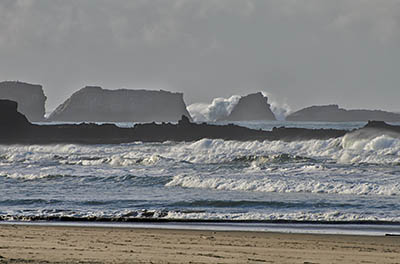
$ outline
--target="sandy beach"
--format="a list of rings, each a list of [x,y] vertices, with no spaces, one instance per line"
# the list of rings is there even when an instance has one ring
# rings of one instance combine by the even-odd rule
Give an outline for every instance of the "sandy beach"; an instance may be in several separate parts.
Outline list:
[[[15,225],[0,225],[0,263],[303,263],[400,263],[400,237],[383,237],[339,235],[294,234],[259,232],[234,232],[212,231],[155,229],[125,228],[81,227]]]

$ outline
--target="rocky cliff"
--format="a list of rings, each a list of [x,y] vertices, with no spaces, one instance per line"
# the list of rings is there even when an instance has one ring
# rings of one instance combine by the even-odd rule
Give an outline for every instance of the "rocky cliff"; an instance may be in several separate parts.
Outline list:
[[[233,109],[231,113],[223,120],[232,121],[241,121],[262,120],[276,120],[274,115],[270,108],[270,106],[268,103],[268,98],[263,96],[261,92],[257,92],[259,93],[250,94],[246,96],[241,97],[236,105]]]
[[[0,122],[2,125],[6,125],[8,128],[29,126],[30,124],[26,117],[17,110],[18,106],[17,102],[9,100],[4,99],[0,99]]]
[[[164,91],[132,90],[127,89],[113,90],[107,90],[100,87],[88,86],[75,93],[55,110],[49,117],[49,121],[65,121],[78,122],[82,121],[103,122],[138,122],[161,121],[177,121],[184,115],[190,117],[183,99],[183,94]]]
[[[400,122],[400,114],[378,110],[348,110],[341,108],[337,105],[325,105],[321,106],[313,106],[302,109],[287,116],[286,120],[291,121],[305,121],[338,122],[349,122],[364,121],[373,120],[389,122]]]
[[[18,111],[22,113],[32,122],[43,121],[45,113],[45,106],[46,96],[45,96],[41,85],[36,85],[22,82],[14,81],[5,81],[0,83],[0,99],[8,99],[14,101],[18,103]]]

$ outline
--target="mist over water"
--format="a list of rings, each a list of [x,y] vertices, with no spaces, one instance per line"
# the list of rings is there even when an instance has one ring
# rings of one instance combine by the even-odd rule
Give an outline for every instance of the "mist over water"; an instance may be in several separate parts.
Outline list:
[[[116,145],[38,145],[26,146],[20,145],[0,146],[0,215],[2,219],[31,219],[35,217],[48,218],[66,216],[88,219],[95,217],[119,219],[151,218],[160,219],[273,220],[316,221],[385,221],[400,222],[398,205],[400,201],[400,140],[398,136],[374,130],[362,135],[351,133],[337,139],[284,142],[280,141],[247,141],[243,142],[205,139],[193,142],[135,143]],[[335,124],[344,128],[355,124]],[[266,126],[263,122],[257,126]],[[315,126],[322,124],[308,124]]]
[[[276,118],[276,119],[280,121],[285,120],[286,116],[288,116],[292,111],[292,110],[288,103],[284,101],[282,102],[279,100],[275,98],[275,96],[268,92],[264,91],[262,91],[262,93],[264,96],[268,98],[268,102],[270,105],[270,107]]]

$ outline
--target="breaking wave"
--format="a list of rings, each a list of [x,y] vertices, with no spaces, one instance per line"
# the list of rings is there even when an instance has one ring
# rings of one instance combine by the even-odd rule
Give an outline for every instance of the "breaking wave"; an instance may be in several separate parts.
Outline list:
[[[308,212],[304,211],[282,212],[271,212],[267,213],[257,212],[240,212],[226,213],[208,212],[196,210],[144,210],[127,210],[116,212],[92,211],[87,212],[58,210],[40,210],[36,212],[20,213],[0,214],[0,221],[24,221],[28,222],[37,221],[66,221],[109,222],[130,222],[154,220],[156,222],[165,220],[176,221],[182,220],[221,221],[249,221],[282,222],[286,221],[303,222],[314,222],[319,223],[324,222],[361,223],[365,222],[376,223],[382,222],[389,223],[400,223],[400,217],[397,215],[391,215],[383,216],[375,215],[369,212],[363,213],[357,213],[343,212],[339,210],[332,210],[321,212]]]
[[[201,121],[217,121],[222,119],[226,117],[231,113],[233,109],[237,104],[241,96],[237,95],[234,95],[228,98],[214,98],[210,104],[204,103],[195,103],[188,106],[187,109],[194,121],[200,122]],[[284,120],[287,115],[291,113],[291,107],[286,103],[281,103],[270,93],[263,91],[262,92],[264,96],[268,97],[268,102],[270,105],[271,110],[274,114],[277,120]]]
[[[283,178],[277,179],[262,175],[249,177],[243,177],[236,175],[238,177],[229,177],[220,175],[216,176],[177,175],[171,181],[167,183],[167,186],[178,186],[186,188],[202,188],[219,190],[236,191],[266,192],[287,193],[308,193],[352,195],[373,195],[396,196],[400,196],[400,183],[395,183],[385,184],[366,182],[367,183],[346,182],[346,180],[336,181],[327,181],[312,179],[299,179]]]
[[[229,98],[214,98],[211,104],[200,103],[196,103],[189,106],[187,108],[194,121],[216,121],[226,117],[230,114],[233,109],[237,104],[241,96],[234,95]]]
[[[400,165],[400,138],[380,133],[366,138],[350,133],[341,138],[322,140],[316,140],[285,142],[281,141],[227,141],[220,139],[202,139],[194,142],[180,143],[169,142],[163,143],[135,143],[115,146],[107,145],[88,146],[72,145],[56,145],[44,146],[40,145],[28,146],[13,145],[9,146],[2,146],[0,150],[0,165],[25,164],[32,166],[74,165],[85,166],[100,166],[104,165],[118,167],[167,165],[181,163],[197,163],[208,164],[240,162],[255,163],[322,162],[332,162],[340,164],[377,164]]]
[[[400,193],[400,137],[396,134],[375,130],[362,130],[346,134],[343,138],[286,142],[280,141],[227,141],[220,139],[202,139],[194,142],[136,143],[116,145],[10,145],[0,146],[0,220],[19,220],[24,221],[47,220],[74,221],[138,221],[144,219],[220,220],[301,221],[400,221],[398,208]]]
[[[258,142],[257,141],[245,142],[203,139],[190,144],[179,145],[170,149],[173,156],[189,162],[198,162],[209,163],[228,162],[234,160],[241,160],[245,159],[250,160],[280,161],[319,160],[328,160],[339,163],[360,163],[383,164],[400,164],[400,139],[394,138],[384,135],[378,135],[374,138],[369,140],[353,138],[346,136],[342,138],[325,140],[293,141],[295,142],[270,141]]]
[[[367,213],[348,213],[335,210],[325,212],[318,212],[316,213],[300,211],[291,212],[263,213],[235,213],[227,214],[203,212],[197,212],[185,213],[177,211],[168,212],[166,218],[177,219],[193,219],[222,220],[247,220],[270,221],[299,221],[306,222],[304,221],[315,222],[348,222],[367,221],[380,222],[378,221],[396,222],[400,221],[400,217],[394,215],[392,216],[378,216]]]

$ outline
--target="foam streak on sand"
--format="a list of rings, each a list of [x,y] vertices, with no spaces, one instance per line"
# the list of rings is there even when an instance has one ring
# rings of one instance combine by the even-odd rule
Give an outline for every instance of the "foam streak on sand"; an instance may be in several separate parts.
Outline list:
[[[84,261],[90,263],[152,263],[293,263],[397,263],[400,258],[400,239],[396,237],[384,237],[329,235],[293,234],[253,232],[235,232],[183,230],[108,228],[36,226],[23,226],[1,225],[0,248],[0,263],[72,263]]]

